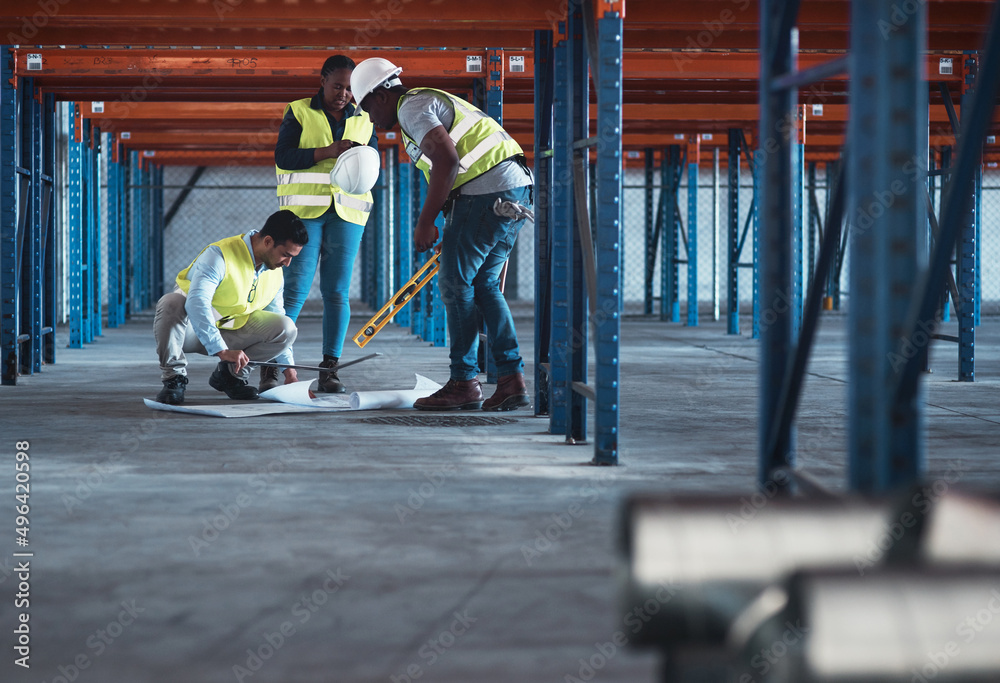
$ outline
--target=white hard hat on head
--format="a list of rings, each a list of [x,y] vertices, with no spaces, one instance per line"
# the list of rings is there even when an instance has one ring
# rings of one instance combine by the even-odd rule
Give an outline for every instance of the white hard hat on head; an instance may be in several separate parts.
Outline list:
[[[384,58],[369,58],[358,64],[354,69],[351,76],[351,88],[356,104],[360,107],[361,103],[368,94],[381,87],[389,88],[402,83],[397,77],[403,69]]]
[[[373,188],[378,178],[380,167],[380,155],[374,148],[367,145],[359,145],[351,148],[340,154],[333,169],[330,173],[331,184],[339,187],[348,194],[364,194]]]

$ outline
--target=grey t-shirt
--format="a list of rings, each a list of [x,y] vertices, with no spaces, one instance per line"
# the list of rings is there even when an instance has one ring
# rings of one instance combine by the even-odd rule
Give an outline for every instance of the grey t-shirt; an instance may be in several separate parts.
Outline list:
[[[407,96],[398,110],[398,123],[407,135],[419,144],[430,130],[438,126],[444,126],[446,130],[450,130],[454,121],[454,112],[452,103],[444,96],[424,91]],[[485,194],[499,192],[532,184],[532,179],[516,161],[505,161],[459,187],[460,194]]]

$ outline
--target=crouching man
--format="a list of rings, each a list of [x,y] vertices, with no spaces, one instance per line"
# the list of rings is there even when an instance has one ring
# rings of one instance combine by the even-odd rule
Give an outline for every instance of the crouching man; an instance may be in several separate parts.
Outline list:
[[[295,323],[283,313],[283,266],[287,266],[308,241],[307,233],[300,219],[289,211],[279,211],[269,216],[263,228],[220,240],[207,246],[190,265],[176,276],[176,290],[162,296],[157,304],[154,322],[154,332],[160,364],[163,387],[156,398],[160,403],[181,405],[188,380],[186,352],[217,356],[221,360],[208,381],[211,386],[235,400],[255,400],[261,392],[280,385],[278,367],[262,367],[259,389],[249,385],[250,361],[270,361],[292,364],[291,347],[297,335]],[[285,384],[297,381],[295,370],[287,367],[284,371]]]

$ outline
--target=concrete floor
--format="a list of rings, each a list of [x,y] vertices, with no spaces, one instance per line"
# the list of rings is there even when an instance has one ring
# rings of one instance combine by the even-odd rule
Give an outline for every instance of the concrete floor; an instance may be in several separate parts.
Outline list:
[[[420,427],[371,424],[370,418],[404,414],[398,411],[224,419],[152,412],[141,402],[160,388],[148,315],[141,315],[81,350],[66,349],[62,330],[57,364],[0,391],[5,450],[30,441],[31,671],[13,666],[10,639],[16,623],[12,494],[14,469],[4,473],[6,548],[0,572],[1,681],[127,683],[392,681],[513,682],[588,680],[586,661],[603,662],[595,681],[654,681],[659,660],[653,653],[616,649],[608,658],[594,657],[623,625],[616,603],[616,524],[622,497],[635,490],[751,493],[756,469],[757,341],[727,336],[722,322],[691,328],[636,317],[622,324],[621,468],[590,468],[591,445],[568,446],[529,411],[502,414],[511,422],[495,427]],[[958,384],[956,347],[941,341],[933,350],[934,373],[926,378],[928,475],[959,466],[962,482],[1000,487],[1000,321],[991,317],[979,328],[976,384]],[[844,316],[824,318],[799,416],[799,465],[832,489],[844,488],[847,360]],[[419,372],[442,382],[447,379],[447,351],[418,341],[391,325],[368,347],[386,355],[343,372],[350,389],[402,388]],[[200,356],[192,360],[189,404],[225,401],[206,383],[214,362]],[[303,319],[298,362],[318,361],[319,320]],[[531,318],[519,319],[523,356],[532,359]],[[559,536],[553,544],[539,539],[546,531]]]

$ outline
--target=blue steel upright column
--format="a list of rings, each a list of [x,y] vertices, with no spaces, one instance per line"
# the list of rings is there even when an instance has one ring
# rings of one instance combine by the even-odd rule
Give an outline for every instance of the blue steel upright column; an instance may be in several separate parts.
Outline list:
[[[962,218],[956,253],[957,260],[956,279],[960,300],[955,302],[957,311],[959,364],[958,373],[958,382],[975,382],[975,348],[976,278],[979,268],[976,256],[977,251],[976,228],[977,219],[976,210],[978,202],[975,197],[978,183],[974,182],[970,187],[954,188],[953,191],[973,194],[974,196]],[[965,53],[963,57],[963,88],[961,114],[964,118],[968,116],[974,91],[978,59],[976,53]],[[977,177],[981,174],[981,159],[976,159]]]
[[[17,93],[13,85],[13,60],[8,46],[4,45],[0,47],[0,355],[0,369],[3,385],[16,385],[18,366],[18,304],[19,294],[16,276],[16,262],[17,204],[16,200],[17,180],[15,157],[16,113],[16,101]]]
[[[395,213],[398,227],[396,235],[397,277],[393,292],[398,291],[404,283],[408,281],[414,272],[414,263],[412,243],[413,209],[413,173],[418,171],[410,162],[403,163],[397,154],[396,166],[398,173],[397,181],[398,191]],[[410,327],[414,301],[397,312],[395,319],[396,324],[406,327]]]
[[[503,126],[504,59],[504,51],[500,48],[487,48],[486,55],[486,114]],[[487,374],[486,382],[491,384],[498,382],[498,372],[492,350],[492,339],[489,329],[484,325],[486,336],[486,347],[483,354],[485,358],[486,368],[479,368]],[[510,263],[510,258],[504,268],[506,269]]]
[[[567,407],[570,392],[568,363],[570,338],[569,327],[569,243],[571,239],[572,183],[571,148],[572,144],[571,111],[569,101],[569,42],[563,36],[554,47],[555,79],[553,94],[554,136],[552,164],[553,181],[551,194],[552,212],[551,238],[552,244],[551,281],[551,339],[550,344],[551,370],[549,374],[551,391],[550,420],[550,434],[567,434]]]
[[[895,361],[896,343],[908,336],[907,319],[917,273],[918,232],[927,222],[922,174],[898,160],[923,159],[927,148],[927,90],[924,71],[925,6],[920,3],[901,23],[895,19],[895,0],[855,0],[852,4],[850,115],[848,127],[848,214],[851,237],[849,332],[849,484],[851,489],[866,492],[882,491],[914,481],[922,468],[922,445],[919,437],[922,400],[916,394],[895,407],[891,392],[895,374],[906,364]],[[892,24],[896,29],[884,36],[879,27]]]
[[[792,312],[789,303],[792,287],[792,234],[794,228],[792,186],[793,179],[792,160],[793,143],[787,122],[795,113],[796,91],[788,88],[772,89],[772,80],[792,71],[794,61],[791,34],[798,4],[763,0],[760,4],[760,144],[762,152],[757,161],[761,173],[759,193],[760,225],[760,290],[761,324],[759,419],[759,478],[761,485],[773,480],[773,470],[793,464],[794,435],[792,429],[777,435],[777,445],[772,451],[768,447],[769,432],[777,417],[786,361],[792,350]]]
[[[76,140],[78,122],[75,115],[75,105],[71,103],[68,109],[69,138],[68,147],[68,220],[69,262],[68,267],[69,289],[69,348],[82,348],[84,341],[83,314],[83,225],[82,184],[83,166],[82,143]]]
[[[535,236],[535,360],[534,369],[535,391],[535,415],[550,415],[550,374],[545,368],[550,367],[551,307],[552,278],[551,273],[551,255],[552,139],[552,110],[554,69],[553,34],[551,30],[535,30],[534,54],[535,82],[534,130],[535,142],[534,168],[535,186],[534,190]]]
[[[688,207],[687,274],[687,310],[686,325],[691,326],[698,326],[698,192],[700,145],[700,135],[693,135],[688,138],[687,150],[688,182],[687,193]]]
[[[595,463],[599,465],[614,465],[618,463],[619,401],[620,313],[622,309],[622,291],[621,282],[622,264],[621,245],[623,241],[622,201],[622,87],[623,19],[619,12],[607,12],[598,21],[598,64],[594,66],[598,76],[597,104],[598,108],[597,135],[599,142],[597,160],[598,199],[596,240],[597,302],[594,329],[596,342]]]
[[[42,203],[43,199],[42,160],[42,127],[41,106],[35,95],[34,79],[24,78],[21,85],[23,98],[22,113],[22,165],[29,174],[30,182],[28,205],[22,209],[28,211],[28,220],[24,227],[21,274],[22,285],[21,330],[29,335],[21,356],[21,369],[23,373],[30,374],[41,371],[42,307]]]
[[[727,304],[727,334],[740,335],[739,318],[739,244],[740,240],[739,229],[740,223],[739,202],[741,136],[739,129],[730,128],[728,132],[728,201],[727,219],[728,231]]]
[[[567,99],[570,109],[570,144],[559,153],[566,155],[569,170],[573,173],[570,184],[572,201],[566,206],[569,231],[567,242],[568,256],[567,260],[568,270],[567,305],[569,327],[568,364],[567,426],[566,437],[569,444],[586,442],[588,413],[586,398],[574,388],[587,382],[589,333],[587,316],[588,306],[581,233],[587,226],[581,222],[585,216],[578,208],[581,204],[577,199],[580,193],[587,195],[589,171],[589,148],[577,149],[576,143],[583,141],[589,136],[589,94],[588,61],[584,40],[585,22],[593,19],[584,17],[580,4],[570,4],[567,20]],[[576,173],[578,163],[583,165],[583,174]]]

